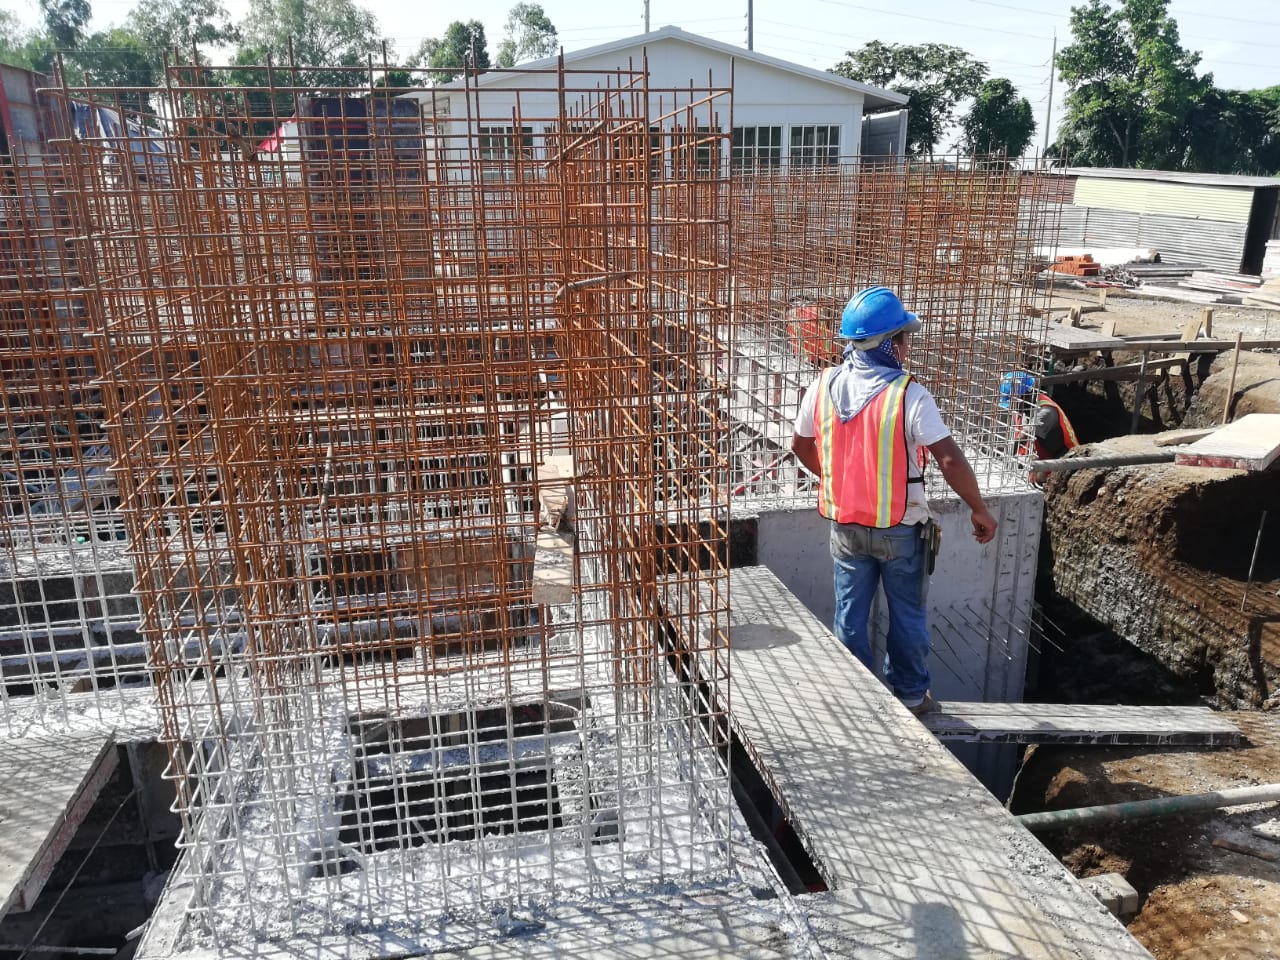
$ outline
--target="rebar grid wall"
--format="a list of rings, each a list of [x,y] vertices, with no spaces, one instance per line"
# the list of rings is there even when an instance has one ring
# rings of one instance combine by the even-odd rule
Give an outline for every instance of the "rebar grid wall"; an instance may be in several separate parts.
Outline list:
[[[888,285],[924,320],[923,330],[911,336],[908,370],[934,394],[946,421],[988,492],[1026,483],[1016,464],[1027,459],[1028,404],[1022,400],[1006,411],[999,406],[1001,377],[1010,370],[1040,369],[1048,291],[1034,282],[1044,265],[1035,248],[1055,241],[1058,211],[1040,174],[1015,169],[1002,159],[951,158],[926,161],[867,157],[826,167],[752,170],[739,181],[733,200],[735,356],[732,455],[735,497],[812,500],[811,480],[789,455],[789,441],[802,393],[823,366],[839,361],[839,316],[850,296],[868,285]],[[945,486],[934,483],[930,492],[946,496]]]
[[[14,729],[10,702],[21,699],[35,717],[63,712],[68,694],[83,691],[96,707],[147,681],[145,647],[137,634],[138,618],[123,523],[114,511],[118,501],[109,471],[111,460],[90,325],[70,237],[74,234],[65,197],[65,172],[48,141],[66,133],[51,98],[37,93],[40,76],[4,67],[11,123],[0,156],[0,381],[4,382],[0,412],[0,718],[0,729]]]
[[[78,134],[64,142],[103,380],[102,393],[180,816],[191,942],[424,925],[502,903],[718,875],[729,870],[725,539],[729,486],[724,431],[729,181],[700,160],[718,154],[726,89],[649,90],[644,68],[603,74],[547,73],[529,89],[418,90],[419,102],[370,86],[370,71],[174,69],[156,91],[62,87],[62,103]],[[569,457],[576,495],[573,603],[561,608],[534,602],[541,463]],[[139,125],[125,119],[139,105],[153,112]]]

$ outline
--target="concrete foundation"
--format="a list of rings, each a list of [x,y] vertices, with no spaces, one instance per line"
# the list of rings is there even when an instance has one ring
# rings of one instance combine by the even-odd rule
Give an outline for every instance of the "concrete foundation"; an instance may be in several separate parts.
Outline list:
[[[999,525],[996,539],[986,545],[977,544],[972,535],[969,509],[955,497],[931,496],[930,509],[942,529],[942,542],[928,596],[933,653],[930,663],[935,698],[969,702],[1016,702],[1022,699],[1029,660],[1036,654],[1030,642],[1036,572],[1044,495],[1025,483],[983,494]],[[828,541],[829,523],[811,506],[759,504],[735,513],[735,517],[753,518],[756,532],[755,561],[770,570],[823,624],[833,624],[834,592]],[[1015,747],[956,745],[955,752],[997,795],[1004,796],[1011,785]],[[888,614],[881,594],[872,610],[873,653],[882,661]]]

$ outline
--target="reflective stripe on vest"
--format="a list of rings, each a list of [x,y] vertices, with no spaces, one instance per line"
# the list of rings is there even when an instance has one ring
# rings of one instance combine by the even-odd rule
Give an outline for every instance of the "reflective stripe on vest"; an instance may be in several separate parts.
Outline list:
[[[818,508],[821,515],[839,523],[854,523],[869,527],[886,528],[899,524],[906,511],[909,472],[905,430],[905,398],[910,376],[904,374],[883,389],[860,411],[847,421],[841,422],[830,394],[831,377],[841,368],[825,369],[821,374],[814,414],[815,441],[822,471]]]
[[[1068,450],[1080,445],[1073,427],[1062,408],[1045,394],[1041,393],[1038,400],[1040,405],[1050,407],[1056,411],[1066,447]]]

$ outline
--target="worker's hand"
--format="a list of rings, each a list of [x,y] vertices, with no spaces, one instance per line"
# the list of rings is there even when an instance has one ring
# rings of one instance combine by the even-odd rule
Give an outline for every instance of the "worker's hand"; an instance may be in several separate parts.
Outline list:
[[[997,522],[987,509],[973,510],[972,515],[972,522],[974,537],[980,544],[986,544],[994,538],[997,527]]]

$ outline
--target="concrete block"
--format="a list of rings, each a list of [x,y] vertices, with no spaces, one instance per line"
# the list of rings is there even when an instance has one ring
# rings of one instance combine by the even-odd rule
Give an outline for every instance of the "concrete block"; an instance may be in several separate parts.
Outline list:
[[[1137,913],[1139,902],[1139,894],[1120,873],[1107,873],[1082,879],[1082,884],[1093,893],[1104,906],[1117,918],[1125,919]]]

